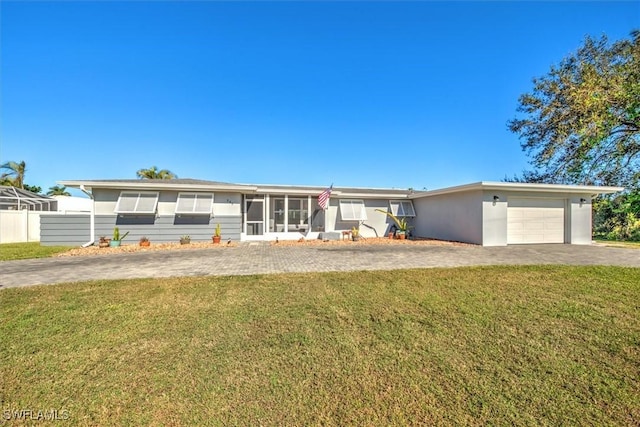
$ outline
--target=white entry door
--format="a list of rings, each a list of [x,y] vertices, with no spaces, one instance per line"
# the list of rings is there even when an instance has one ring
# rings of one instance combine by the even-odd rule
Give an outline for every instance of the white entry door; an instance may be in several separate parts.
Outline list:
[[[507,244],[561,243],[565,242],[565,199],[508,198],[507,226]]]

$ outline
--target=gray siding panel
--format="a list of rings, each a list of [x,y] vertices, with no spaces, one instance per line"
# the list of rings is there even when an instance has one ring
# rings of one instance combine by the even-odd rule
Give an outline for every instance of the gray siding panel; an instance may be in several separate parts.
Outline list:
[[[212,218],[208,217],[184,216],[177,220],[176,216],[137,216],[95,215],[95,237],[96,241],[102,236],[110,238],[113,234],[114,227],[118,226],[121,234],[130,233],[124,240],[124,244],[132,244],[137,243],[141,236],[145,236],[153,242],[158,243],[178,242],[181,235],[189,235],[192,241],[210,241],[216,226],[219,222],[223,240],[239,241],[241,232],[241,216],[216,216]],[[90,238],[90,215],[58,215],[46,216],[42,215],[41,220],[41,245],[68,245],[77,246],[87,243]]]
[[[90,215],[40,215],[40,244],[44,246],[64,245],[75,246],[79,246],[88,242],[90,238]]]
[[[222,240],[240,241],[241,228],[241,216],[215,216],[211,218],[207,216],[164,216],[152,217],[153,223],[148,221],[149,217],[135,216],[101,215],[95,217],[96,239],[101,236],[112,237],[114,226],[118,226],[121,234],[129,232],[129,235],[125,238],[124,243],[136,243],[143,235],[156,243],[178,242],[181,236],[189,235],[192,241],[210,241],[218,222],[221,227]]]

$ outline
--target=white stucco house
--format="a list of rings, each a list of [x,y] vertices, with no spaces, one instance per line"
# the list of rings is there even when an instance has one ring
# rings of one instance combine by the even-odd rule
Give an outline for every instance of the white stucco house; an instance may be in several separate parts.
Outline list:
[[[412,225],[412,236],[465,242],[487,246],[535,243],[591,244],[591,199],[597,195],[622,191],[621,187],[581,186],[493,182],[482,182],[430,191],[418,192],[388,188],[334,187],[326,210],[318,206],[318,196],[327,188],[318,186],[239,184],[189,179],[169,180],[93,180],[59,181],[60,185],[83,190],[93,200],[90,213],[51,218],[43,217],[41,224],[41,244],[92,244],[101,236],[110,236],[115,226],[130,233],[128,239],[133,242],[143,235],[155,242],[175,242],[183,235],[190,235],[192,240],[209,241],[217,224],[221,226],[223,239],[236,241],[326,238],[357,226],[364,237],[385,236],[394,226],[393,221],[379,209],[407,218]]]

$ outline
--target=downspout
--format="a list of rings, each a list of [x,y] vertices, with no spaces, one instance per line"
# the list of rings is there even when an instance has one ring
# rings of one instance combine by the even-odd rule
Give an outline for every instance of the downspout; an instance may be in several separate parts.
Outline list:
[[[87,191],[84,185],[80,185],[80,190],[88,196],[92,201],[91,209],[90,214],[90,241],[82,245],[83,248],[94,245],[95,239],[95,201],[91,193]]]

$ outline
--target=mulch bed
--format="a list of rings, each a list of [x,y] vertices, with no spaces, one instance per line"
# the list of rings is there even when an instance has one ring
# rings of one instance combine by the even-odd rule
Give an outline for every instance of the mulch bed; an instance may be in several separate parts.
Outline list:
[[[147,247],[142,247],[137,244],[126,244],[119,247],[113,247],[101,248],[97,246],[92,246],[85,248],[75,248],[68,251],[57,254],[58,257],[80,256],[103,255],[138,252],[174,250],[184,250],[205,249],[222,250],[226,248],[239,246],[237,242],[214,244],[210,242],[193,242],[184,245],[177,243],[152,243]],[[450,246],[469,246],[469,244],[457,242],[444,241],[431,239],[417,239],[403,240],[384,238],[362,238],[358,241],[346,240],[335,240],[323,241],[319,239],[302,239],[298,240],[281,240],[268,242],[273,246],[304,246],[347,245],[352,246],[375,245],[427,245]]]

